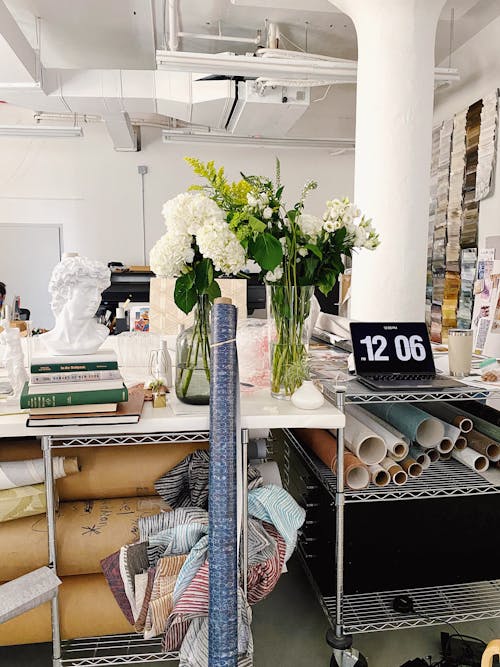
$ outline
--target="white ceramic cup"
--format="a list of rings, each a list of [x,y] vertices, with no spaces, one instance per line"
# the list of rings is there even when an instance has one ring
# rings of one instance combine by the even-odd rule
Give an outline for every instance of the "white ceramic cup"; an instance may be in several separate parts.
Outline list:
[[[448,336],[448,349],[449,371],[450,375],[456,377],[465,377],[470,375],[473,345],[473,333],[471,329],[449,329]]]

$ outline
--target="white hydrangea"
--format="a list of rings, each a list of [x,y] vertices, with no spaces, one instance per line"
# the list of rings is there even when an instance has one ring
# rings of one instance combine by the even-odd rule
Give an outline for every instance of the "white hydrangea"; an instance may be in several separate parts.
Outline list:
[[[268,271],[265,276],[265,281],[271,283],[279,281],[283,276],[283,269],[280,265],[273,270],[275,271]]]
[[[302,213],[297,219],[296,221],[302,233],[307,237],[314,243],[315,243],[322,230],[323,226],[323,221],[318,217],[310,214]]]
[[[215,202],[202,192],[185,192],[166,202],[161,210],[168,230],[172,230],[183,231],[191,235],[196,235],[200,227],[204,224],[210,221],[216,222],[224,220],[224,213]]]
[[[167,231],[157,242],[150,252],[150,262],[151,270],[158,276],[175,278],[180,275],[185,265],[191,263],[194,258],[194,252],[191,246],[192,238],[189,234],[175,233],[171,231]]]
[[[216,270],[228,275],[235,274],[243,269],[246,262],[244,250],[234,233],[229,228],[225,222],[215,222],[211,221],[200,228],[197,234],[196,239],[199,249],[203,257],[211,259]]]
[[[365,219],[364,216],[359,220],[361,213],[360,209],[347,198],[342,200],[336,199],[327,202],[327,209],[323,216],[323,229],[330,234],[340,229],[346,229],[345,245],[352,247],[374,249],[379,245],[378,235],[372,225],[370,220]]]

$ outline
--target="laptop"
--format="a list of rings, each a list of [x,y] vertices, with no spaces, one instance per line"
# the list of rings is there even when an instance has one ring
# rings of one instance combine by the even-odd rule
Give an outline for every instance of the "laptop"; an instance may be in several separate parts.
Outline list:
[[[356,373],[359,381],[373,389],[382,390],[437,390],[463,386],[460,382],[445,376],[437,377],[428,333],[425,323],[366,323],[352,322],[350,324]]]

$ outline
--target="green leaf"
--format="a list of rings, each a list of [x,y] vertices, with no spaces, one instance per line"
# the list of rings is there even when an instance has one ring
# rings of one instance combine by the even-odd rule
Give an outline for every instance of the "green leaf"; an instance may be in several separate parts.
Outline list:
[[[280,200],[282,194],[284,189],[284,186],[280,186],[277,190],[275,196],[276,199],[279,200]]]
[[[337,273],[333,270],[328,270],[323,273],[319,282],[318,286],[321,292],[326,296],[330,293],[334,286],[337,278]]]
[[[305,244],[305,248],[312,252],[317,257],[321,260],[323,259],[323,254],[322,252],[316,245],[312,244]]]
[[[212,260],[205,258],[194,266],[195,274],[195,285],[196,289],[199,294],[204,294],[213,281],[214,274]]]
[[[283,253],[281,243],[269,233],[264,233],[257,236],[255,239],[251,240],[249,245],[251,258],[257,262],[263,270],[270,271],[274,270],[281,262],[283,258]]]
[[[209,286],[206,292],[208,296],[210,301],[212,302],[217,298],[221,296],[221,290],[219,284],[214,280]]]
[[[179,309],[188,314],[197,302],[197,291],[194,282],[194,272],[189,272],[177,278],[174,291],[174,300]]]
[[[289,210],[286,214],[291,223],[294,223],[298,212],[297,211],[292,209],[293,210]]]
[[[251,215],[250,217],[249,215],[249,223],[253,231],[258,234],[264,232],[266,229],[266,224],[262,221],[255,217],[256,216]]]

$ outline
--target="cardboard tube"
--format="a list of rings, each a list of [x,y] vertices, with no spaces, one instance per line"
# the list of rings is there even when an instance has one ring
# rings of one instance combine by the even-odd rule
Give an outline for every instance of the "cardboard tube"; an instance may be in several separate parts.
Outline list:
[[[387,448],[383,439],[363,423],[350,414],[346,413],[345,440],[347,448],[364,463],[367,465],[371,465],[379,463],[387,456]]]
[[[403,485],[407,482],[408,476],[401,466],[392,459],[387,456],[381,463],[380,465],[389,472],[392,482],[398,486]]]
[[[451,452],[451,451],[454,447],[454,445],[453,441],[449,438],[446,437],[441,440],[437,447],[438,452],[441,453],[445,454]]]
[[[335,473],[337,464],[337,440],[330,432],[322,429],[293,429],[293,432],[300,441],[309,448]],[[354,490],[359,490],[367,487],[370,482],[370,474],[368,468],[356,457],[351,453],[346,451],[344,455],[344,481],[345,485]]]
[[[351,415],[365,425],[384,440],[389,454],[393,459],[397,461],[405,458],[408,454],[408,443],[402,433],[386,422],[377,416],[366,411],[358,406],[348,405],[346,408],[346,413]]]
[[[419,477],[422,473],[423,469],[422,465],[417,462],[416,460],[409,456],[407,458],[400,462],[401,467],[405,470],[409,477],[415,478]]]
[[[71,639],[83,637],[93,637],[134,632],[134,628],[128,623],[116,602],[103,574],[92,574],[79,576],[64,577],[59,588],[59,603],[61,635],[62,639]],[[52,640],[50,601],[0,625],[0,646],[46,642]]]
[[[207,448],[207,443],[176,444],[175,446],[158,444],[130,446],[66,448],[64,454],[70,457],[77,457],[81,470],[78,474],[56,480],[56,486],[61,500],[82,500],[106,498],[124,498],[155,495],[154,482],[166,472],[172,469],[189,454],[199,449]],[[0,461],[13,461],[30,458],[41,458],[42,454],[37,440],[9,441],[0,439]]]
[[[418,463],[421,465],[423,470],[428,469],[431,463],[431,458],[428,453],[432,450],[429,449],[425,450],[418,445],[414,444],[410,447],[409,453],[411,457]]]
[[[391,479],[389,472],[385,469],[379,464],[375,464],[369,467],[371,482],[375,485],[381,487],[385,487],[390,483]]]
[[[426,452],[429,457],[431,461],[432,464],[440,459],[440,455],[439,451],[435,448],[430,448],[426,449]]]
[[[500,445],[496,442],[492,440],[487,436],[473,429],[471,432],[467,434],[467,439],[468,447],[486,456],[490,461],[495,462],[500,461]]]
[[[461,433],[467,433],[471,431],[473,427],[472,420],[467,415],[463,414],[462,410],[443,402],[425,402],[425,411],[434,416],[460,429]]]
[[[455,443],[455,449],[460,450],[464,450],[467,445],[467,439],[464,435],[460,435],[457,439]]]
[[[418,442],[422,447],[435,447],[441,441],[444,436],[444,429],[441,423],[422,410],[412,405],[405,403],[381,403],[367,405],[366,409],[391,424],[405,435],[409,440]]]
[[[80,469],[79,466],[77,457],[65,457],[63,464],[64,472],[68,475],[74,474],[78,473]]]
[[[439,456],[440,460],[445,461],[447,461],[451,459],[452,457],[452,452],[447,452],[445,453],[439,453]]]
[[[82,502],[61,503],[56,519],[56,538],[58,565],[58,574],[62,576],[96,573],[101,572],[100,560],[127,544],[137,540],[137,522],[140,517],[156,514],[167,505],[157,497],[98,500]],[[0,581],[11,580],[48,563],[47,546],[47,525],[45,516],[24,518],[0,524]]]
[[[487,470],[489,466],[489,461],[485,456],[470,448],[471,447],[467,447],[462,450],[453,450],[452,455],[453,458],[459,461],[471,469],[479,472],[483,472]]]

